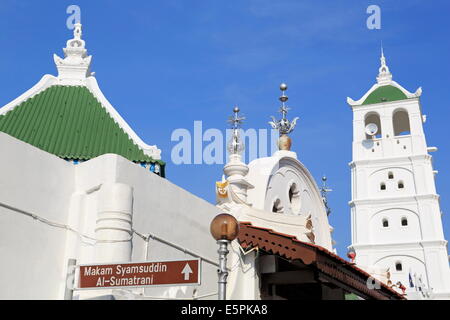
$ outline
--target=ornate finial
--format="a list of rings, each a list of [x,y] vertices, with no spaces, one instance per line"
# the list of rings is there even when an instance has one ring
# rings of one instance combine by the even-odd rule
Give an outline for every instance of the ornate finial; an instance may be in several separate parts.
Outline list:
[[[75,25],[74,23],[74,39],[81,40],[82,32],[82,25],[80,23],[76,23]]]
[[[288,102],[288,96],[284,93],[287,89],[287,85],[283,82],[280,86],[280,90],[282,91],[282,95],[278,98],[282,103],[279,111],[282,115],[282,119],[276,121],[275,117],[271,116],[272,120],[268,123],[273,127],[271,128],[278,130],[280,135],[279,144],[279,150],[290,150],[291,142],[290,138],[286,135],[294,130],[297,121],[299,117],[293,118],[292,122],[288,120],[286,116],[289,109],[286,105],[287,100]]]
[[[289,108],[286,105],[287,99],[288,101],[288,96],[284,94],[287,89],[287,85],[283,82],[280,86],[280,90],[282,91],[282,95],[278,98],[282,103],[282,104],[279,111],[282,115],[282,119],[280,120],[276,120],[273,116],[271,117],[273,121],[268,122],[272,127],[273,128],[279,131],[280,135],[288,134],[294,130],[296,123],[296,121],[300,118],[298,117],[294,118],[292,122],[287,119],[286,116],[288,112]]]
[[[354,263],[354,261],[356,257],[356,253],[353,247],[351,247],[348,249],[347,256],[347,257],[351,259],[351,263],[355,264]]]
[[[216,184],[216,192],[219,205],[227,205],[226,202],[246,203],[247,197],[247,189],[254,187],[246,180],[246,176],[249,171],[248,167],[242,160],[242,153],[244,150],[244,144],[240,136],[240,128],[242,123],[245,118],[238,115],[240,111],[236,105],[233,109],[234,116],[230,116],[228,121],[231,125],[232,131],[232,135],[227,145],[227,149],[229,153],[229,159],[223,170],[226,177],[226,183],[224,177],[221,182]]]
[[[327,193],[331,192],[333,190],[329,188],[328,188],[326,183],[327,179],[328,178],[324,175],[322,178],[322,186],[320,189],[321,194],[324,205],[325,205],[327,216],[329,216],[331,212],[331,210],[328,205],[327,198]]]
[[[239,129],[243,121],[244,119],[245,121],[245,117],[239,117],[239,114],[240,110],[238,106],[235,106],[233,109],[234,116],[230,116],[228,122],[231,123],[231,126],[233,130],[235,130]]]
[[[64,49],[63,47],[64,59],[54,54],[54,60],[58,70],[58,77],[63,84],[78,84],[91,75],[90,68],[92,57],[87,55],[87,50],[85,47],[85,42],[82,38],[82,25],[79,23],[74,24],[73,38],[68,40]]]
[[[230,116],[228,121],[231,125],[231,127],[233,131],[232,136],[228,144],[228,150],[230,154],[241,154],[245,147],[243,143],[240,138],[240,135],[239,131],[242,123],[245,118],[246,117],[239,117],[240,108],[236,105],[233,109],[234,116]]]
[[[81,55],[83,58],[86,57],[87,51],[85,48],[85,41],[81,39],[82,35],[82,26],[80,23],[76,23],[75,25],[74,23],[73,35],[73,39],[70,39],[67,41],[66,48],[63,49],[66,55],[71,54]]]
[[[379,74],[377,78],[377,82],[380,84],[386,84],[390,83],[392,79],[392,75],[389,70],[389,67],[387,66],[386,59],[384,55],[384,51],[382,43],[381,45],[381,58],[380,56],[381,65],[379,69]]]

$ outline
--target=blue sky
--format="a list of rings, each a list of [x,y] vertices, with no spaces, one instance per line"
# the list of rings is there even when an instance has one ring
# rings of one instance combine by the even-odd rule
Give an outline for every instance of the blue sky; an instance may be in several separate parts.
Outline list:
[[[450,207],[450,153],[447,128],[450,117],[450,43],[448,39],[450,3],[446,0],[370,1],[255,0],[241,1],[172,0],[158,1],[24,1],[2,0],[0,4],[0,68],[1,76],[0,105],[4,105],[32,86],[46,73],[56,74],[52,53],[62,54],[62,48],[73,33],[66,28],[66,8],[72,4],[80,5],[83,34],[89,54],[93,55],[92,68],[103,92],[123,117],[145,142],[158,145],[167,164],[167,177],[176,184],[209,201],[214,202],[214,182],[221,179],[223,165],[173,165],[169,154],[176,143],[170,139],[173,130],[179,128],[193,130],[194,120],[203,120],[203,129],[212,128],[225,129],[233,105],[238,104],[246,117],[245,128],[268,128],[269,115],[277,115],[280,82],[288,83],[290,117],[299,116],[300,120],[292,136],[294,142],[293,149],[320,184],[321,174],[326,174],[333,191],[328,198],[333,211],[330,217],[339,254],[344,255],[350,242],[350,171],[352,132],[352,113],[346,102],[347,95],[357,100],[374,84],[379,65],[380,41],[384,42],[385,54],[394,79],[410,91],[423,87],[422,106],[428,117],[425,127],[428,145],[439,147],[439,151],[433,154],[435,169],[439,171],[436,181],[441,200],[444,227],[447,238],[450,233],[449,221]],[[370,30],[366,28],[367,8],[371,3],[381,7],[381,30]]]

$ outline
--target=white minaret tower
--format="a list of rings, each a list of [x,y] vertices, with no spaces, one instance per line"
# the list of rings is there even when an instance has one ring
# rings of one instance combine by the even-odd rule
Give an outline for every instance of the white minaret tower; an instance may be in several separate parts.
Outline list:
[[[352,181],[351,219],[352,225],[352,248],[356,254],[355,263],[380,279],[400,288],[403,285],[409,299],[450,299],[450,276],[447,243],[444,237],[439,200],[434,181],[437,173],[433,168],[431,152],[437,151],[437,147],[428,147],[423,129],[426,118],[422,113],[420,98],[422,91],[420,87],[415,93],[410,93],[393,80],[382,51],[380,68],[376,84],[358,101],[346,98],[353,111],[353,160],[350,164]]]

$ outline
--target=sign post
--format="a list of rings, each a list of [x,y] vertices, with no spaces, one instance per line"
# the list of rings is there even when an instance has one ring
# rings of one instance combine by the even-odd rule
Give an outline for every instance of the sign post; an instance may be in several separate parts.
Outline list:
[[[66,283],[64,297],[65,300],[72,300],[73,298],[74,282],[74,278],[76,266],[76,259],[69,259],[68,261],[66,277]]]
[[[78,280],[76,289],[100,289],[117,288],[146,287],[166,285],[196,285],[200,284],[200,259],[195,259],[191,260],[184,260],[168,261],[125,263],[106,264],[84,265],[79,265]]]

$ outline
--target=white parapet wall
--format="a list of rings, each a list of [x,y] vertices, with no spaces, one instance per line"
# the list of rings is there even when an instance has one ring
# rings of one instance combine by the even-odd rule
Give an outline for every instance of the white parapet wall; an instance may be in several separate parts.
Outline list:
[[[206,298],[217,299],[217,247],[209,232],[210,221],[218,212],[218,208],[142,167],[114,154],[109,154],[75,165],[0,132],[0,253],[2,260],[0,267],[0,299],[63,299],[66,287],[67,261],[75,258],[78,264],[92,264],[102,262],[150,261],[178,260],[201,258],[201,284],[194,286],[164,286],[158,287],[109,290],[74,290],[73,299],[87,299],[103,297],[110,299]]]
[[[69,204],[74,185],[74,166],[67,162],[0,132],[0,254],[1,258],[0,271],[0,299],[54,299],[58,298],[59,285],[65,266],[63,258],[64,253],[66,236],[69,231],[63,228],[51,226],[50,221],[64,224],[68,221],[69,209]],[[33,218],[29,215],[34,214],[42,219]]]

